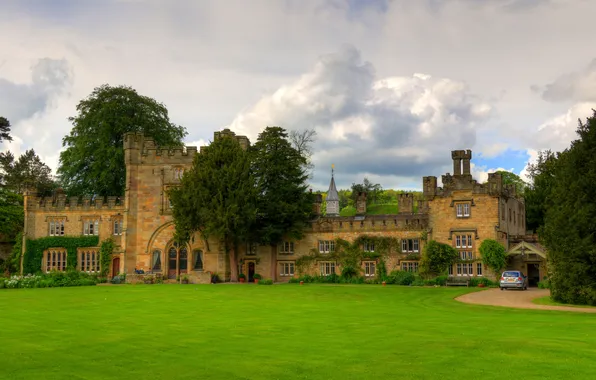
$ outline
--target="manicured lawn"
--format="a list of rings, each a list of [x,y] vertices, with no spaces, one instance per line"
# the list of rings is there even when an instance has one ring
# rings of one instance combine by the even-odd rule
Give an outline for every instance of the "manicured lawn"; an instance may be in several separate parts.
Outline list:
[[[441,379],[596,379],[596,318],[591,314],[565,312],[511,309],[462,304],[452,299],[469,289],[390,287],[371,285],[285,285],[267,286],[219,285],[162,285],[0,290],[0,379]]]
[[[578,305],[559,303],[554,301],[549,297],[551,296],[544,296],[546,297],[535,298],[537,299],[532,300],[533,303],[541,305],[560,306],[574,307],[587,308],[593,308],[596,306],[582,305]]]

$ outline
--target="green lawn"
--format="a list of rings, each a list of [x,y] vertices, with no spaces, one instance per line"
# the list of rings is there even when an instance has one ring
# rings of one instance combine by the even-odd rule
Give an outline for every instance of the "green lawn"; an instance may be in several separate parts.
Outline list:
[[[219,284],[215,285],[138,285],[6,290],[0,290],[0,379],[441,379],[596,379],[596,318],[591,314],[550,311],[510,309],[462,304],[452,299],[470,289],[396,287],[372,285],[284,285],[268,286]]]
[[[558,306],[574,307],[585,308],[593,308],[596,306],[582,305],[577,305],[561,303],[552,300],[550,296],[547,296],[538,298],[532,300],[533,303],[541,305]]]

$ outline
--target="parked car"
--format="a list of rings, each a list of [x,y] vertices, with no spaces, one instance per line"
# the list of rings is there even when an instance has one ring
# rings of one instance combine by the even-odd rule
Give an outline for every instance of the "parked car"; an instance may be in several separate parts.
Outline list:
[[[520,271],[508,270],[510,271],[504,271],[501,276],[499,286],[501,290],[509,288],[515,288],[519,289],[526,290],[528,286],[528,278]]]

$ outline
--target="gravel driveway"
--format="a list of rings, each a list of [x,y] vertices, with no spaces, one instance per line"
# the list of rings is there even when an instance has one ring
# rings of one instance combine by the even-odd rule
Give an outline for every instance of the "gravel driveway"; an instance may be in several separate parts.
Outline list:
[[[457,301],[474,304],[509,307],[513,308],[534,309],[568,311],[590,313],[596,313],[596,307],[590,308],[543,305],[539,305],[532,303],[532,299],[549,296],[551,292],[547,289],[530,288],[526,291],[514,290],[506,290],[502,291],[497,288],[466,294],[456,298]]]

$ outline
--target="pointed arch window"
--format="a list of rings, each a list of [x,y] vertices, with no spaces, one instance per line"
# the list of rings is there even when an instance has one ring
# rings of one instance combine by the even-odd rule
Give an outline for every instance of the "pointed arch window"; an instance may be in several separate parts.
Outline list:
[[[202,271],[203,269],[203,251],[201,250],[194,250],[193,253],[193,270],[197,270]]]

